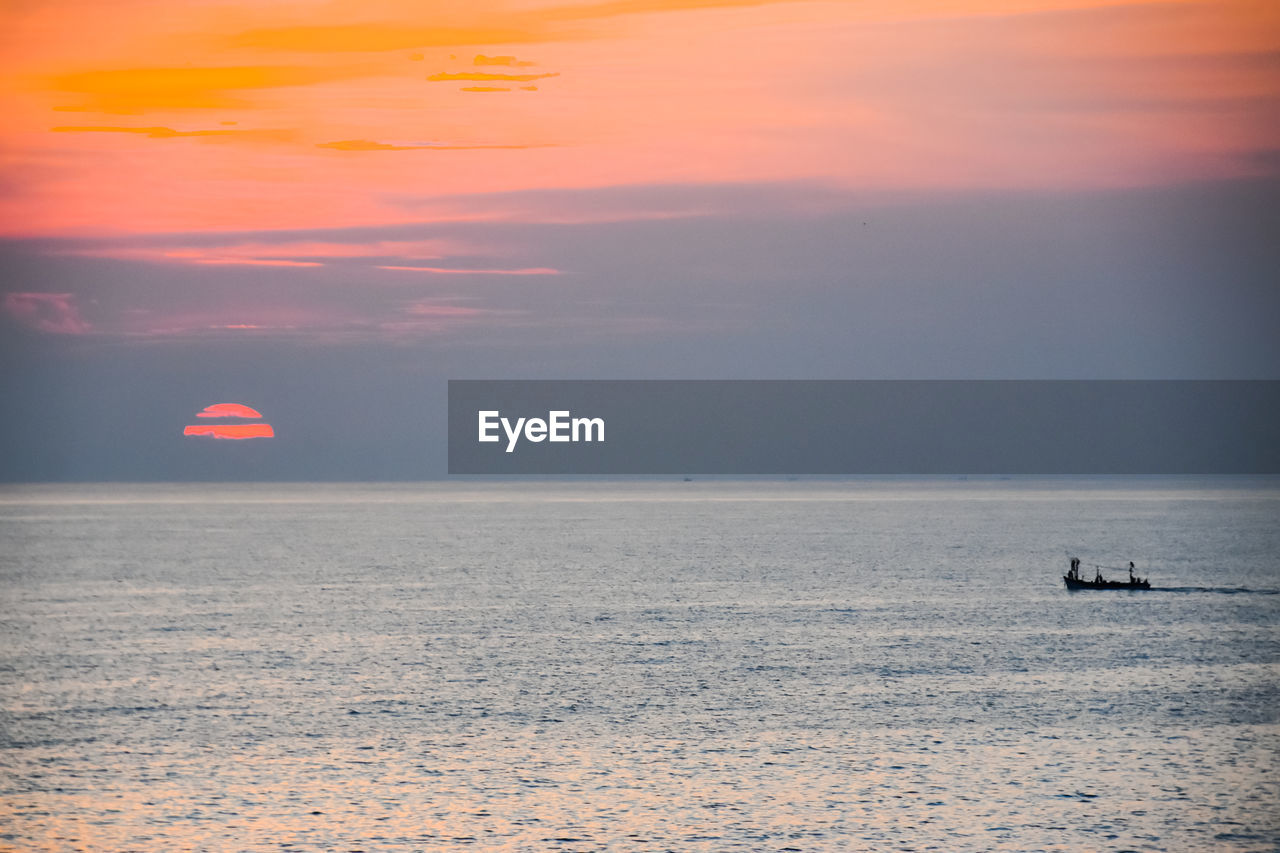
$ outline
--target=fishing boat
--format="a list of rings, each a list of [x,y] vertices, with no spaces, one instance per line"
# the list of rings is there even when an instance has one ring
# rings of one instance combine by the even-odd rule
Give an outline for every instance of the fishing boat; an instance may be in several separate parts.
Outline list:
[[[1087,580],[1080,576],[1080,560],[1072,557],[1069,572],[1062,577],[1068,590],[1150,590],[1149,578],[1139,578],[1134,575],[1134,564],[1130,561],[1129,568],[1129,579],[1125,581],[1107,580],[1102,575],[1100,566],[1095,566],[1097,576],[1092,580]]]

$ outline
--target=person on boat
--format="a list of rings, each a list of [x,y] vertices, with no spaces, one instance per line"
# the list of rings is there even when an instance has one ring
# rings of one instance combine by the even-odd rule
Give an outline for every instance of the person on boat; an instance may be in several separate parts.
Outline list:
[[[1100,571],[1100,567],[1096,567],[1096,572],[1095,583],[1103,583],[1104,581],[1103,577]]]
[[[1129,563],[1129,583],[1136,583],[1136,579],[1134,573],[1134,564],[1131,560]]]

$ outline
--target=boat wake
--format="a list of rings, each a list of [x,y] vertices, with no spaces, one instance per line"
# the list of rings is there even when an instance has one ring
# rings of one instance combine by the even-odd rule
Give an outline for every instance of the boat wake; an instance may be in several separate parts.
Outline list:
[[[1280,590],[1274,589],[1254,589],[1242,587],[1231,588],[1221,587],[1192,586],[1174,587],[1158,587],[1152,586],[1149,591],[1154,592],[1193,593],[1240,594],[1265,595],[1275,595],[1280,594]]]

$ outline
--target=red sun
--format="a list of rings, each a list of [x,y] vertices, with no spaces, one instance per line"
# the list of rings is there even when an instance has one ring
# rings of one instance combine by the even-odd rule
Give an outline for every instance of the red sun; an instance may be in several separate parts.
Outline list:
[[[274,437],[274,431],[270,423],[224,423],[187,425],[184,429],[183,436],[208,437],[218,439],[232,439],[269,438]],[[221,403],[208,406],[196,415],[200,418],[247,419],[261,419],[262,415],[256,409],[237,403]]]

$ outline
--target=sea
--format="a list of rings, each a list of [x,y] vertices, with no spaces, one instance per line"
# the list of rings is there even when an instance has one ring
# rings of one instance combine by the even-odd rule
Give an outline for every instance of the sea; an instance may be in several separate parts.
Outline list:
[[[993,480],[446,482],[418,484],[122,484],[0,486],[0,850],[11,851],[1280,851],[1280,481],[1268,478]],[[1126,578],[1131,559],[1151,591],[1066,591],[1062,577],[1075,556],[1084,574]]]

